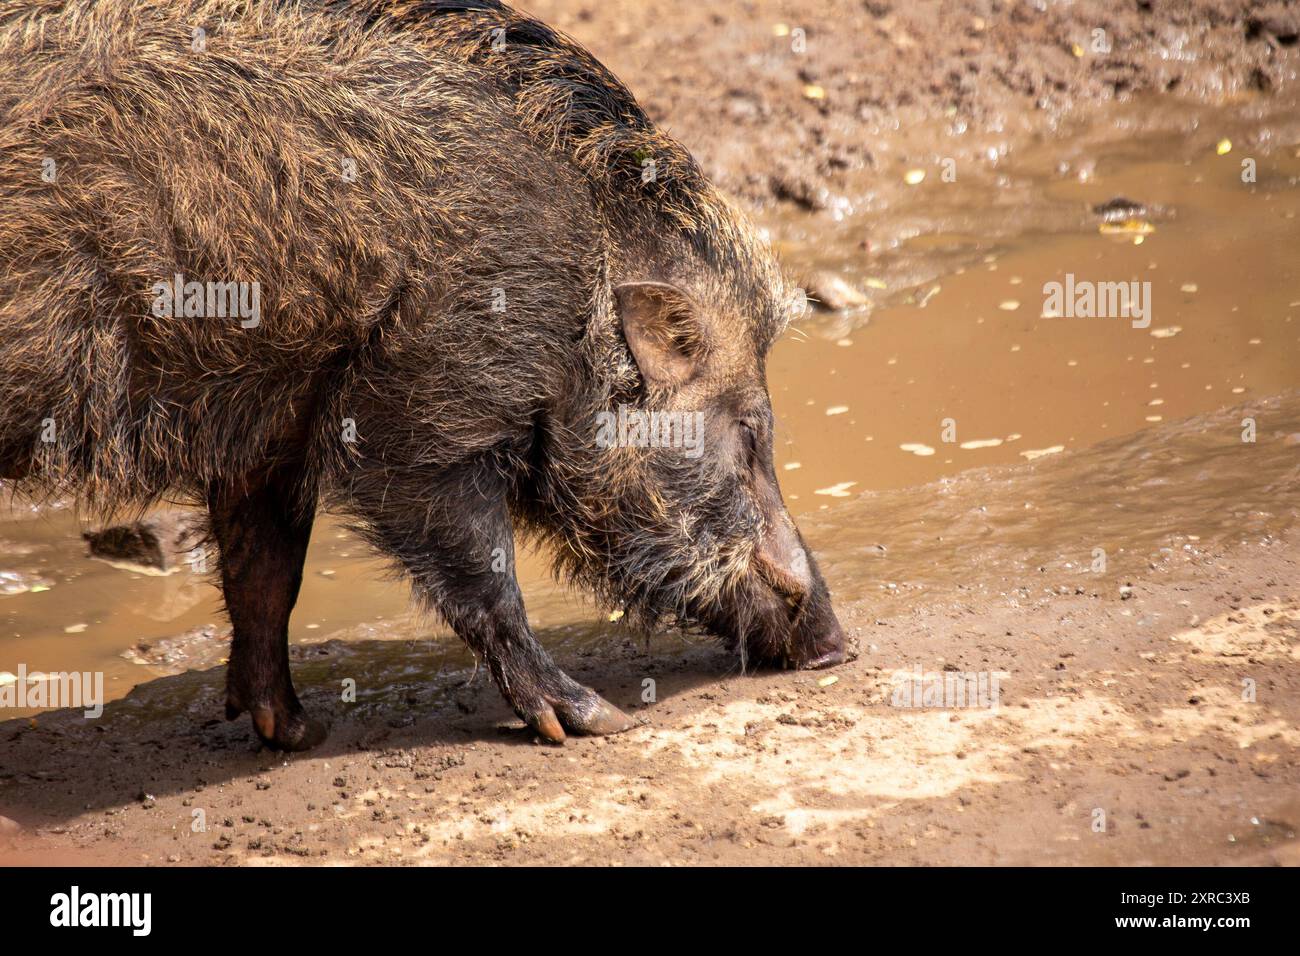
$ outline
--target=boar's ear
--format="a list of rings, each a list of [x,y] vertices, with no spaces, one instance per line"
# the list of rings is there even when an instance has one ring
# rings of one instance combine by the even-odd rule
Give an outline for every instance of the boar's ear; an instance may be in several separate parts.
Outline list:
[[[671,386],[684,384],[696,374],[708,345],[700,311],[690,297],[676,286],[659,282],[646,281],[620,284],[613,290],[626,341],[643,376],[653,384]]]

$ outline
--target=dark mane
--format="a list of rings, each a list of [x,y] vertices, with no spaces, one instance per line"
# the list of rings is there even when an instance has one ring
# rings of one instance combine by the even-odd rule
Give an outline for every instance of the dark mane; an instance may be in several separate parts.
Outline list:
[[[520,121],[529,132],[550,149],[567,155],[590,181],[599,198],[608,203],[642,202],[683,231],[710,258],[734,261],[746,244],[732,210],[722,201],[686,148],[658,129],[625,85],[576,41],[496,0],[329,0],[325,5],[339,14],[361,15],[367,29],[394,29],[406,35],[427,36],[443,54],[479,68],[515,101]],[[654,178],[643,179],[645,161],[654,163]]]

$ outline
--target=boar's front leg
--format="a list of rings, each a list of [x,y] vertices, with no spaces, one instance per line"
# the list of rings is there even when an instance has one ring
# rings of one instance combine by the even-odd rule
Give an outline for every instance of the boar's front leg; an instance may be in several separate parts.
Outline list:
[[[605,735],[629,729],[635,722],[593,691],[570,678],[553,661],[531,631],[516,576],[512,532],[504,483],[496,469],[488,465],[461,467],[433,484],[403,494],[395,478],[367,517],[380,546],[401,558],[423,597],[429,600],[487,667],[504,697],[519,717],[547,741],[561,743],[568,734]]]
[[[246,480],[222,483],[211,488],[208,497],[211,528],[220,550],[221,579],[225,605],[234,630],[227,676],[227,720],[249,711],[258,736],[273,749],[290,751],[305,750],[325,739],[325,726],[307,717],[297,697],[290,676],[287,633],[289,617],[298,596],[314,514],[314,503],[297,506],[297,469],[279,468]]]

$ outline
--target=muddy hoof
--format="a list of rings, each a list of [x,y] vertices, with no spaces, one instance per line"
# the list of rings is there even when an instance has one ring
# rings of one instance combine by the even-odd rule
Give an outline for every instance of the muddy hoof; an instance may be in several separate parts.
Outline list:
[[[543,704],[537,713],[524,717],[527,724],[545,741],[555,744],[562,744],[566,738],[566,733],[553,708],[548,704]]]
[[[328,729],[324,723],[301,713],[278,719],[270,706],[263,705],[253,709],[252,714],[254,729],[265,746],[273,750],[287,752],[297,752],[312,749],[327,737]]]
[[[544,701],[536,713],[524,716],[525,721],[547,742],[559,744],[565,741],[567,732],[575,735],[598,736],[620,733],[636,726],[637,722],[594,692],[587,691],[585,695],[573,701]]]
[[[636,726],[636,721],[598,695],[593,693],[594,702],[584,701],[582,706],[583,710],[580,714],[569,714],[565,716],[565,725],[571,731],[577,734],[597,736],[616,734]]]

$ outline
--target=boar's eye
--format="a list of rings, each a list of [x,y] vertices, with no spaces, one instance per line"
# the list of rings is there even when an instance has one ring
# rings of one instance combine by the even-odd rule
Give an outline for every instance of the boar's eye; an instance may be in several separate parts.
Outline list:
[[[737,423],[740,430],[746,456],[749,464],[756,465],[759,459],[759,434],[757,426],[751,422],[742,420]]]

